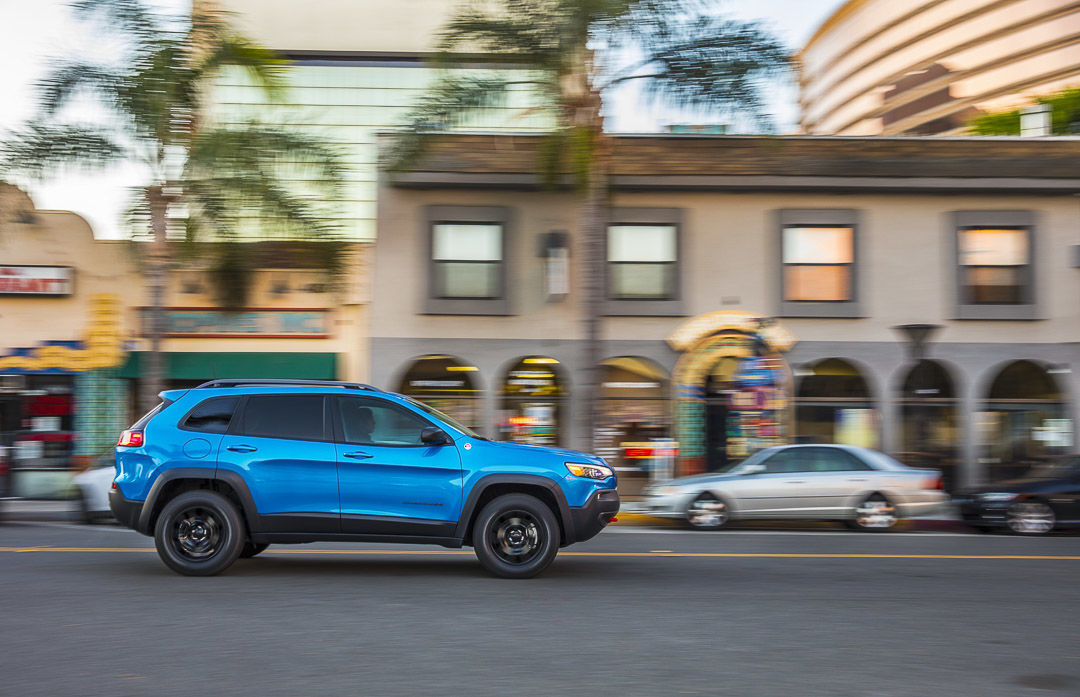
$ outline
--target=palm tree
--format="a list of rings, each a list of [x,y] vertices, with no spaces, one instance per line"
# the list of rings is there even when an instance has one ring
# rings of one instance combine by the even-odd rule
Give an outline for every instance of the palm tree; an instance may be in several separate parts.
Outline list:
[[[422,157],[429,136],[451,126],[462,125],[479,110],[500,103],[517,84],[530,87],[542,101],[529,112],[546,112],[554,126],[543,148],[539,168],[546,182],[553,185],[561,172],[571,171],[583,196],[583,258],[581,284],[584,301],[586,379],[583,388],[582,429],[591,433],[600,359],[601,315],[606,293],[604,253],[608,215],[612,136],[606,132],[602,104],[614,89],[631,82],[641,83],[647,99],[672,106],[706,110],[726,116],[747,116],[764,125],[762,89],[768,80],[788,68],[788,51],[760,25],[721,17],[707,0],[496,0],[466,4],[442,30],[438,63],[450,68],[463,54],[483,56],[486,60],[513,66],[515,77],[456,75],[449,70],[409,115],[409,127],[398,136],[389,168],[403,170]]]
[[[238,34],[229,26],[228,15],[204,0],[196,2],[190,16],[176,17],[155,13],[139,0],[81,0],[70,5],[79,19],[115,33],[122,53],[109,65],[79,61],[57,61],[40,84],[39,115],[0,145],[0,171],[35,178],[45,177],[64,167],[95,169],[134,160],[147,171],[147,184],[137,187],[130,215],[149,235],[148,253],[141,257],[150,307],[143,329],[151,342],[138,402],[147,410],[163,386],[162,334],[164,293],[174,253],[191,246],[170,243],[171,237],[211,242],[197,246],[212,257],[208,267],[221,302],[228,308],[245,304],[251,260],[241,240],[252,234],[236,222],[241,210],[259,215],[259,233],[332,242],[335,232],[309,194],[315,193],[325,201],[335,200],[340,171],[336,153],[321,141],[255,122],[228,127],[205,122],[205,99],[212,79],[228,66],[238,66],[272,98],[282,95],[286,63],[271,51]],[[104,108],[105,117],[90,122],[73,120],[70,105],[87,99]],[[291,192],[284,182],[285,173],[315,182],[307,193]],[[184,222],[183,234],[170,235],[170,213]],[[323,256],[326,268],[337,269],[338,251]]]

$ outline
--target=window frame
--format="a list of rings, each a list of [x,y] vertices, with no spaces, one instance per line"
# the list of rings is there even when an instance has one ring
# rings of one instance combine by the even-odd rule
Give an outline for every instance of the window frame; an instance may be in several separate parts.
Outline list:
[[[229,433],[233,427],[238,414],[242,413],[242,409],[244,402],[244,395],[218,395],[203,399],[196,404],[183,415],[179,420],[177,424],[177,429],[185,431],[213,435],[219,435],[223,436]],[[207,431],[187,426],[187,421],[197,409],[212,401],[226,399],[233,399],[237,401],[228,425],[224,431],[220,432]]]
[[[950,240],[949,247],[952,252],[953,306],[954,320],[1011,320],[1028,321],[1041,319],[1039,306],[1038,279],[1036,268],[1038,261],[1038,229],[1036,212],[1028,210],[986,210],[982,211],[954,211],[949,218],[948,232]],[[999,268],[1023,268],[1022,303],[979,303],[969,302],[966,296],[965,271],[970,267],[961,263],[961,235],[963,231],[980,229],[1018,229],[1027,231],[1028,260],[1025,266],[1003,266]]]
[[[676,208],[617,207],[612,209],[605,223],[603,249],[604,260],[602,281],[605,297],[603,311],[604,316],[685,316],[684,285],[683,279],[684,273],[684,209]],[[673,269],[671,296],[666,298],[615,298],[611,297],[610,270],[612,262],[607,259],[610,245],[610,228],[614,226],[669,226],[674,228],[675,238],[675,261],[658,263],[670,264]]]
[[[435,447],[430,444],[421,443],[413,444],[355,443],[345,440],[340,420],[341,415],[340,400],[355,399],[382,406],[408,414],[428,424],[428,427],[435,427],[445,432],[446,428],[433,422],[425,416],[394,401],[380,398],[369,395],[331,395],[332,406],[330,410],[332,425],[331,431],[334,442],[338,444],[362,447],[395,448],[422,448]]]
[[[426,278],[426,291],[421,314],[456,315],[511,315],[511,307],[509,279],[513,277],[511,260],[514,239],[512,210],[506,207],[482,206],[429,205],[424,207],[423,228],[425,255],[423,262],[422,278]],[[472,263],[467,261],[461,262],[439,262],[434,259],[435,241],[435,226],[442,225],[498,225],[501,229],[501,258],[497,265],[497,295],[493,297],[465,298],[439,296],[438,280],[439,266],[444,263]],[[494,264],[484,261],[475,263]]]
[[[334,442],[332,432],[328,433],[327,425],[330,418],[328,397],[333,396],[323,393],[291,392],[276,392],[261,394],[249,394],[243,395],[242,403],[238,408],[240,418],[235,414],[225,435],[255,438],[270,438],[278,440],[285,440],[299,442]],[[247,409],[251,398],[270,397],[281,397],[285,396],[315,396],[323,399],[323,437],[319,439],[313,439],[251,434],[246,432]]]
[[[776,253],[778,317],[836,318],[862,318],[866,314],[862,303],[861,272],[863,253],[861,235],[861,211],[854,209],[780,209],[776,215]],[[786,270],[789,265],[784,262],[784,238],[786,229],[799,227],[812,228],[839,227],[852,229],[852,250],[850,266],[850,300],[822,301],[787,300],[786,295]],[[803,263],[794,266],[809,266]]]

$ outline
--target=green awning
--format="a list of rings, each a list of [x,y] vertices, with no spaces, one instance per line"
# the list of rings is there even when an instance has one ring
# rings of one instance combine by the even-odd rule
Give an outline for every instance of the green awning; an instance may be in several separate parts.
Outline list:
[[[190,380],[209,380],[217,378],[266,378],[309,379],[336,379],[336,353],[261,352],[174,352],[165,354],[165,379]],[[144,352],[131,352],[120,370],[119,378],[137,378],[141,376]]]

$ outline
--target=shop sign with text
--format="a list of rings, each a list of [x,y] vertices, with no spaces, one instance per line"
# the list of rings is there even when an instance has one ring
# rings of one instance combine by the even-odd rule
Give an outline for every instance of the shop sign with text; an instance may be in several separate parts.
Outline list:
[[[67,296],[73,293],[74,268],[66,266],[38,266],[0,265],[0,295],[30,295]]]
[[[232,312],[217,309],[195,308],[166,308],[164,312],[164,336],[176,338],[325,338],[329,336],[329,312],[324,309],[291,309],[261,308]],[[141,308],[141,325],[145,334],[149,317],[147,308]]]

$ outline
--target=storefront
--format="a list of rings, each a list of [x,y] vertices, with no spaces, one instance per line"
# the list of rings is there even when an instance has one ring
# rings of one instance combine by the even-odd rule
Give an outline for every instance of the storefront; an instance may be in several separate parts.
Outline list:
[[[782,354],[794,345],[796,339],[774,320],[747,312],[721,311],[697,317],[681,325],[667,340],[671,347],[682,352],[675,369],[675,431],[679,449],[677,473],[686,475],[727,469],[758,450],[789,441],[791,428],[791,375]]]
[[[909,369],[899,387],[900,415],[900,444],[896,457],[910,466],[931,467],[942,471],[946,489],[954,489],[959,481],[958,467],[962,437],[960,428],[956,385],[945,365],[938,361],[923,359]]]
[[[463,424],[480,432],[484,430],[482,422],[478,368],[452,356],[446,355],[426,355],[413,360],[400,377],[395,391],[414,398],[450,416]]]
[[[796,369],[797,383],[795,405],[795,441],[801,443],[838,443],[877,449],[879,445],[879,418],[866,378],[861,370],[848,359],[830,358]]]
[[[1072,452],[1074,447],[1073,425],[1064,395],[1054,376],[1061,370],[1027,360],[1017,360],[1003,367],[991,382],[981,411],[976,416],[982,461],[988,481],[997,481],[1021,476],[1035,466]]]
[[[542,356],[529,356],[516,361],[507,371],[502,381],[502,396],[496,424],[499,439],[536,445],[556,446],[562,444],[561,426],[565,418],[568,389],[558,359]]]

